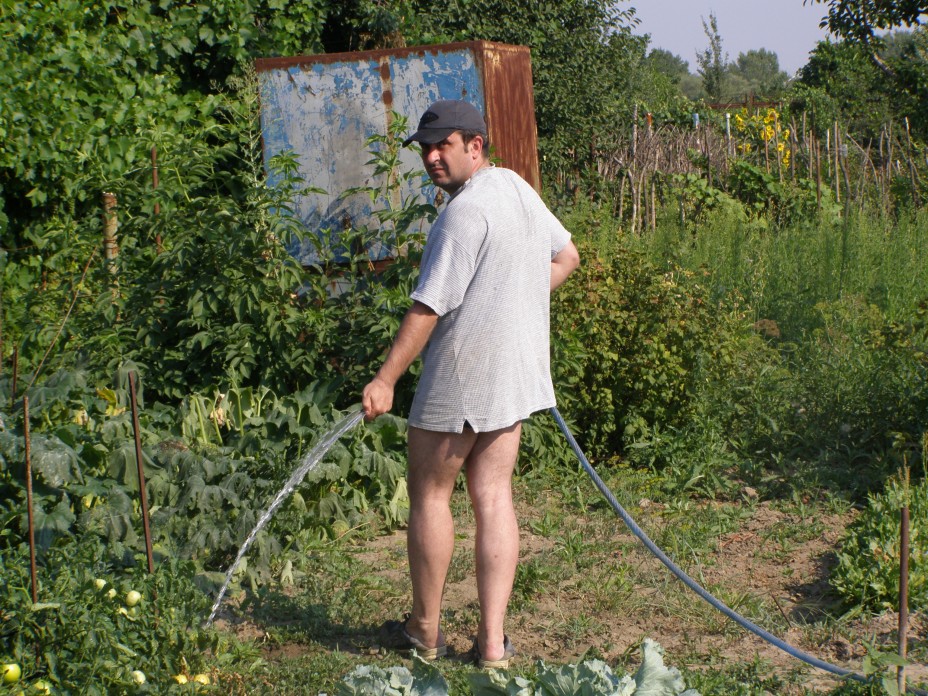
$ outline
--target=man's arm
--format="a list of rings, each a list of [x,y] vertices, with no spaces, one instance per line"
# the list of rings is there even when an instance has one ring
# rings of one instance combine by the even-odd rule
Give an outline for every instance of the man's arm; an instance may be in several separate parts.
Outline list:
[[[578,251],[572,241],[568,241],[567,245],[553,257],[551,264],[551,272],[550,289],[552,291],[559,287],[574,270],[579,266],[580,260]]]
[[[405,315],[398,332],[383,364],[373,379],[364,389],[362,395],[362,404],[368,421],[384,413],[388,412],[392,407],[395,384],[408,368],[425,346],[438,320],[438,315],[428,306],[420,302],[416,301]]]

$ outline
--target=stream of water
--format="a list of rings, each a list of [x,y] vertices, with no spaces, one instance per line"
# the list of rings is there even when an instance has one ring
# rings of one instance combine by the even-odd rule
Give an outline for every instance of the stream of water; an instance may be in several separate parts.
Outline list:
[[[365,414],[361,410],[349,415],[330,429],[305,456],[302,461],[262,515],[242,545],[236,558],[227,571],[225,581],[219,592],[205,626],[211,625],[217,613],[223,598],[231,582],[235,570],[259,532],[272,517],[282,503],[313,468],[319,463],[330,448],[339,438],[358,424]]]

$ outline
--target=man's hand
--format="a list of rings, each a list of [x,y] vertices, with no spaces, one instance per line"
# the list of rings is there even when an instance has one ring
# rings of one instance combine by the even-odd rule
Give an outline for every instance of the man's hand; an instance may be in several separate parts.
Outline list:
[[[365,412],[365,418],[369,421],[385,413],[389,412],[392,407],[394,392],[394,388],[379,378],[375,377],[364,389],[362,393],[362,405]]]

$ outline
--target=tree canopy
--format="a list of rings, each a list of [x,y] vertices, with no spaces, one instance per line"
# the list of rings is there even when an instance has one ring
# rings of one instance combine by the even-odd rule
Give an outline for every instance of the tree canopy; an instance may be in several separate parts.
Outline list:
[[[877,30],[886,30],[904,26],[910,27],[921,25],[924,14],[928,13],[928,2],[924,0],[804,0],[804,4],[808,2],[827,5],[828,15],[821,20],[820,27],[827,27],[832,34],[845,39],[868,42],[874,37]]]

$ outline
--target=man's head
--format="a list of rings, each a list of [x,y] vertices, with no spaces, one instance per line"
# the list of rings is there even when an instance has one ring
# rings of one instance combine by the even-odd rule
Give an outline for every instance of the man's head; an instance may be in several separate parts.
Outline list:
[[[482,135],[485,152],[488,144],[488,130],[484,119],[480,112],[470,103],[460,100],[443,100],[435,102],[425,111],[420,120],[417,131],[404,141],[403,145],[407,146],[414,141],[424,144],[435,144],[445,139],[453,133],[459,130],[464,135],[465,141],[469,142],[476,135]]]
[[[420,121],[418,130],[403,145],[416,141],[420,143],[423,163],[429,176],[435,185],[452,194],[469,179],[475,171],[488,164],[488,142],[486,125],[480,113],[471,105],[462,101],[439,101],[430,106]]]

